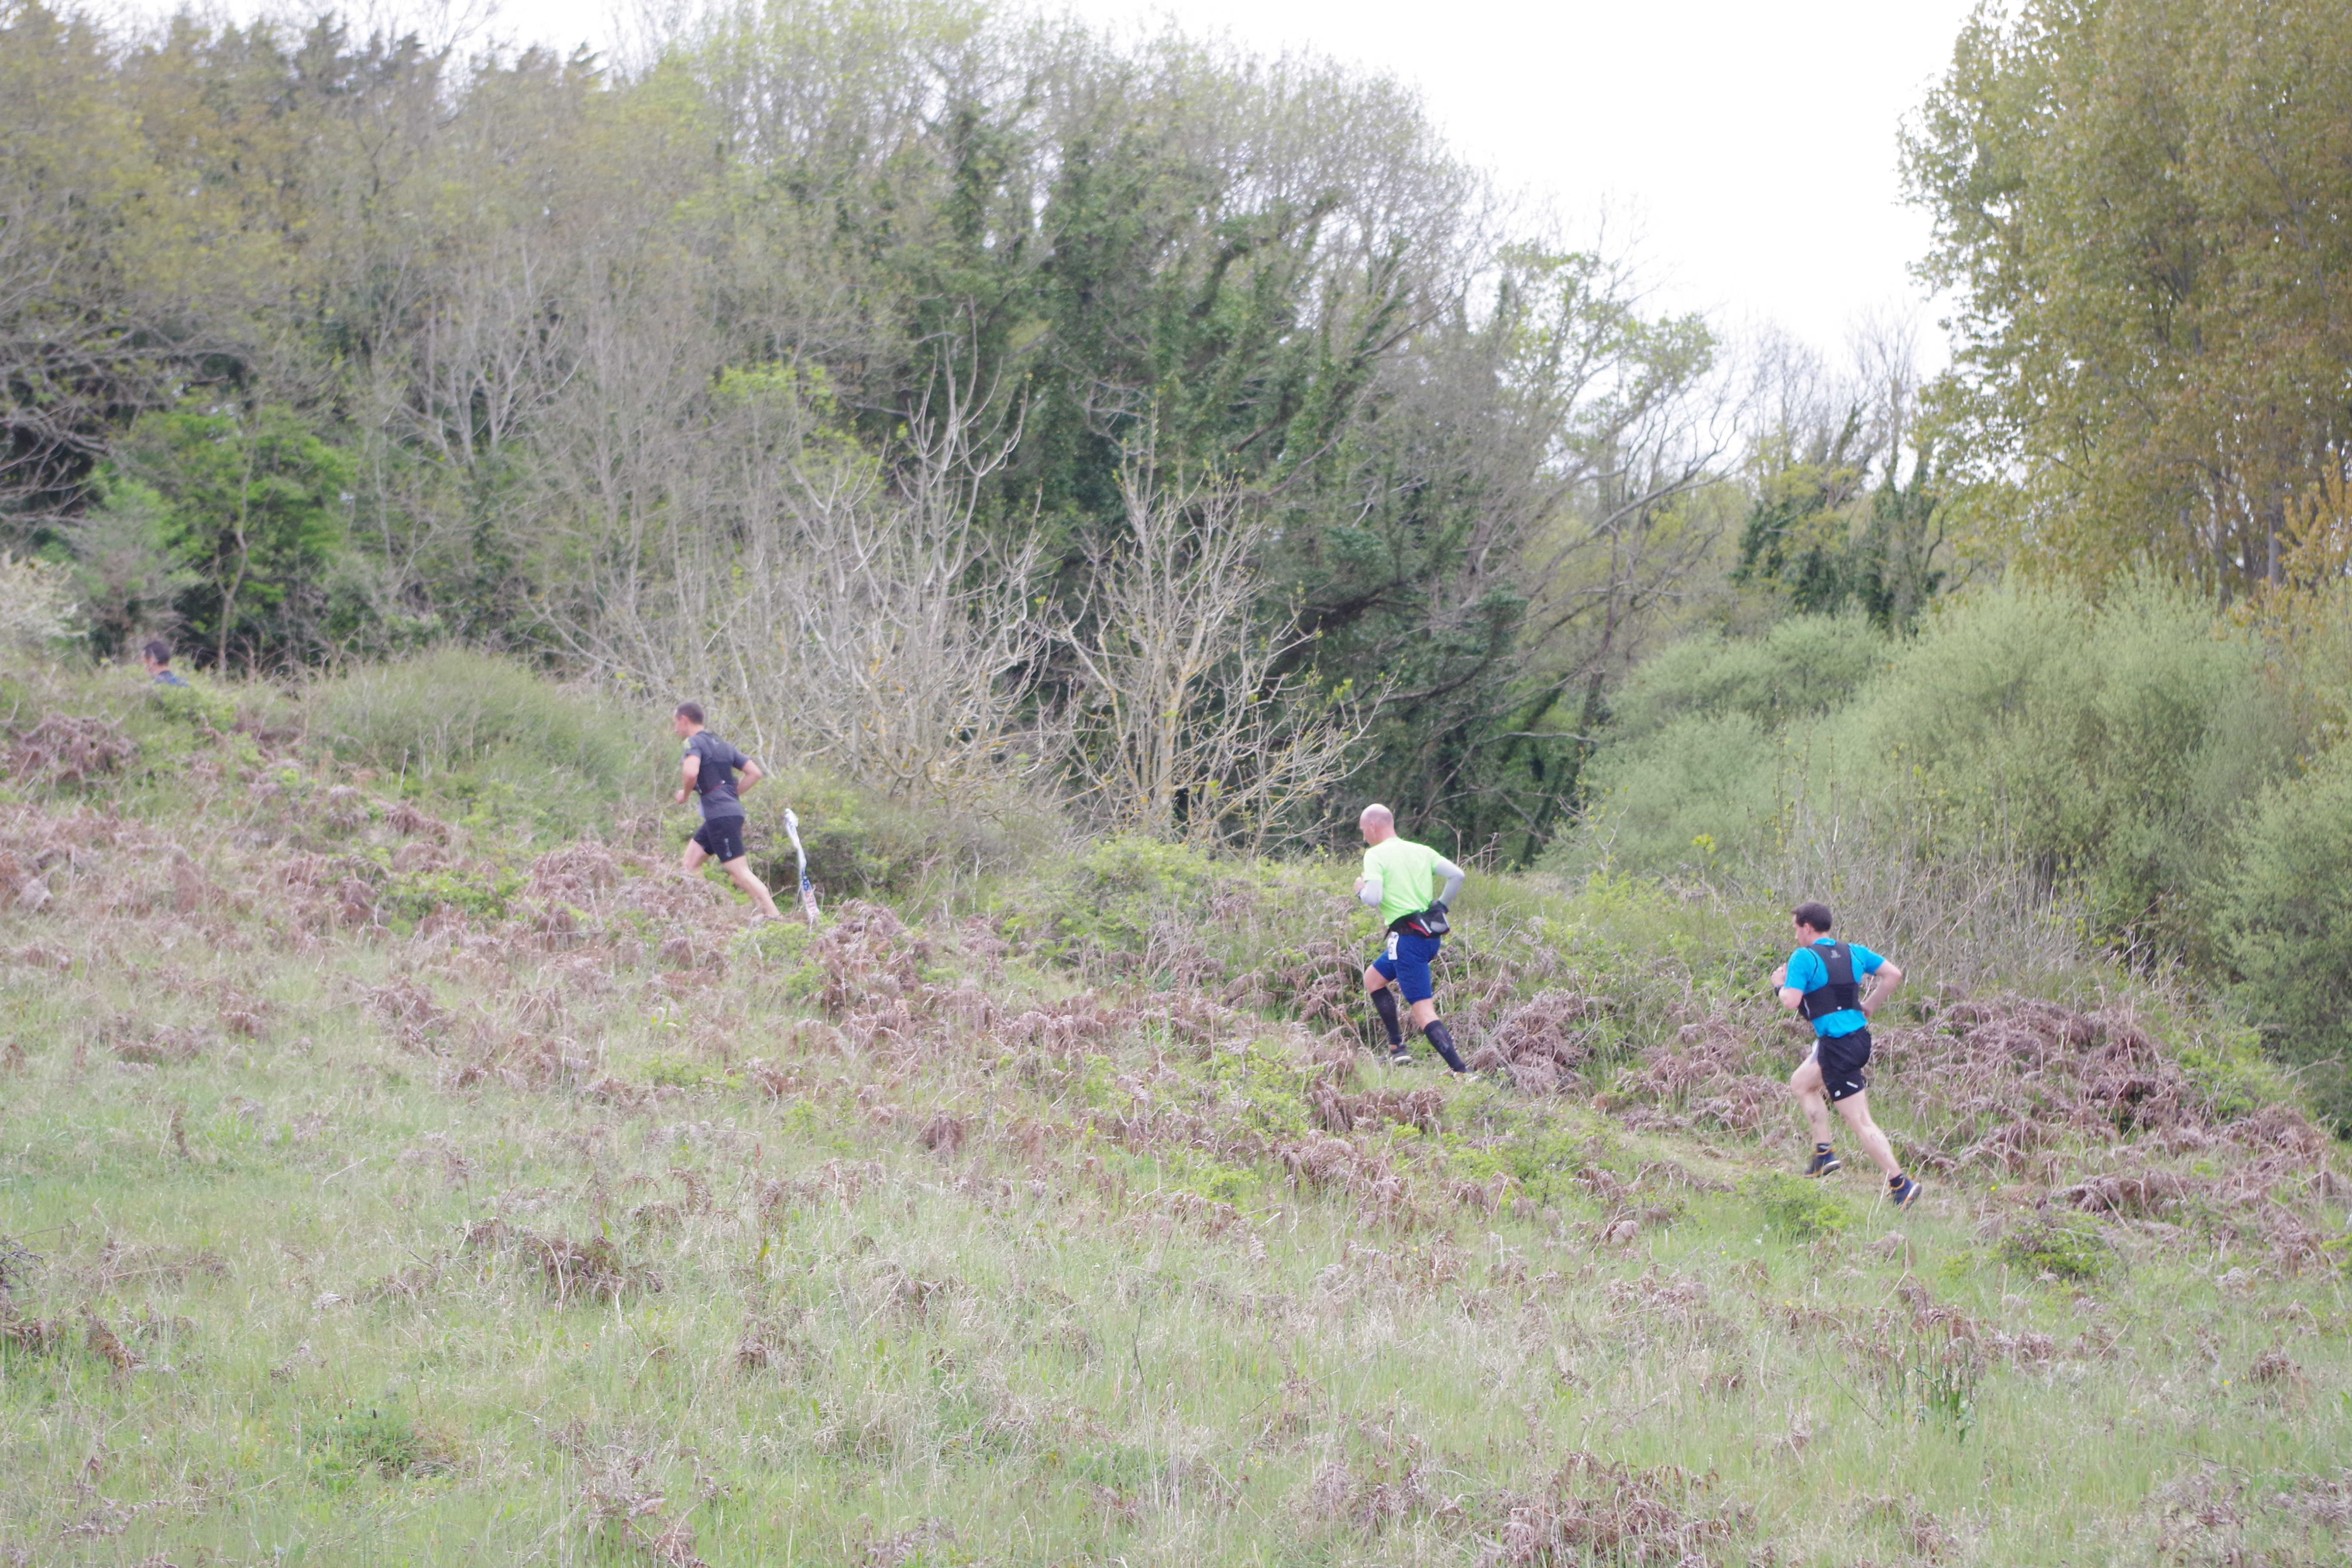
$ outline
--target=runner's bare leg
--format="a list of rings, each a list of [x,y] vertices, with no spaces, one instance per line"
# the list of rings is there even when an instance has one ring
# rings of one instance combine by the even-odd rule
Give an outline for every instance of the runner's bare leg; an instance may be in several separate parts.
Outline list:
[[[1901,1173],[1901,1168],[1893,1152],[1890,1142],[1874,1122],[1868,1109],[1866,1090],[1836,1102],[1836,1109],[1856,1136],[1864,1150],[1885,1176],[1891,1179]]]
[[[1817,1146],[1832,1142],[1832,1125],[1822,1072],[1817,1058],[1811,1057],[1791,1075],[1790,1082]]]
[[[739,857],[723,864],[722,868],[738,888],[752,898],[767,919],[779,920],[782,918],[768,889],[750,869],[747,857]]]

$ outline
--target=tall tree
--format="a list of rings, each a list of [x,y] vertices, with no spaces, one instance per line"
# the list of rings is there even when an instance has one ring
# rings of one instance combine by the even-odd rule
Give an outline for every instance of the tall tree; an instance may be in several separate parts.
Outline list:
[[[1960,36],[1951,66],[1906,143],[1909,184],[1937,222],[1927,277],[1958,292],[1956,372],[1938,395],[1961,470],[1992,503],[2025,561],[2100,581],[2141,557],[2231,593],[2278,572],[2281,523],[2294,499],[2352,459],[2352,406],[2342,368],[2352,360],[2352,26],[2330,0],[2032,0],[2019,8],[1984,5]]]

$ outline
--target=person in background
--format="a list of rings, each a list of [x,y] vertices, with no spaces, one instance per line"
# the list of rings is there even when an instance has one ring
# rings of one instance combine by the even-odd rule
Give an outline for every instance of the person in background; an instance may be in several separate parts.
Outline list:
[[[1358,900],[1379,913],[1387,929],[1385,952],[1363,972],[1364,984],[1387,1034],[1393,1065],[1410,1064],[1394,994],[1402,990],[1412,1022],[1455,1074],[1466,1070],[1445,1024],[1437,1018],[1431,966],[1448,928],[1445,911],[1465,880],[1464,869],[1431,847],[1399,837],[1391,808],[1375,802],[1360,815],[1360,829],[1367,847],[1356,889]]]
[[[172,650],[169,644],[160,637],[145,643],[142,651],[142,661],[152,684],[159,686],[185,689],[190,684],[171,668]]]
[[[1782,1007],[1802,1014],[1816,1034],[1813,1051],[1791,1077],[1790,1085],[1816,1142],[1805,1174],[1823,1177],[1842,1168],[1831,1143],[1832,1103],[1885,1178],[1889,1200],[1898,1208],[1906,1207],[1918,1196],[1920,1185],[1904,1173],[1885,1133],[1874,1123],[1868,1106],[1864,1068],[1871,1055],[1870,1016],[1903,980],[1902,971],[1893,963],[1862,946],[1832,939],[1832,914],[1826,905],[1810,900],[1790,910],[1798,947],[1772,980]]]
[[[740,791],[749,792],[764,775],[755,761],[704,728],[704,712],[698,704],[682,701],[675,710],[674,731],[685,743],[681,765],[681,786],[674,796],[674,804],[684,805],[690,792],[696,795],[703,822],[684,852],[682,866],[690,873],[698,871],[705,859],[716,859],[735,885],[751,897],[767,920],[782,919],[767,887],[749,868],[743,836],[745,815],[734,774],[741,771]]]

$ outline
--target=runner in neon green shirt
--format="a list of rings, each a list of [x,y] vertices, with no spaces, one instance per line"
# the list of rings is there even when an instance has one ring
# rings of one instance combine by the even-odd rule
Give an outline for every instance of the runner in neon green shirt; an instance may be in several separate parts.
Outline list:
[[[1430,964],[1441,948],[1447,908],[1465,879],[1462,868],[1429,847],[1398,837],[1391,810],[1375,803],[1360,816],[1360,828],[1368,846],[1356,888],[1359,900],[1378,912],[1387,929],[1385,952],[1364,971],[1364,984],[1389,1037],[1392,1064],[1409,1065],[1394,993],[1402,989],[1413,1022],[1454,1073],[1466,1070],[1445,1025],[1437,1019]]]

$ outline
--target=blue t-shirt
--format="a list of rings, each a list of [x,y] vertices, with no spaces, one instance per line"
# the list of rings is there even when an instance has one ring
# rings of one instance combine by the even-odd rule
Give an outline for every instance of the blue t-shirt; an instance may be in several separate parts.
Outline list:
[[[1783,984],[1807,994],[1822,988],[1830,982],[1826,966],[1818,950],[1831,944],[1834,939],[1825,937],[1812,946],[1795,950],[1789,962]],[[1843,1037],[1867,1027],[1868,1016],[1858,1009],[1843,1009],[1812,1020],[1817,1037]],[[1884,958],[1857,943],[1848,943],[1856,981],[1874,973],[1885,962]]]

